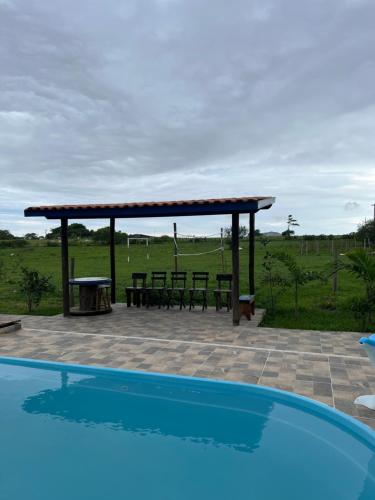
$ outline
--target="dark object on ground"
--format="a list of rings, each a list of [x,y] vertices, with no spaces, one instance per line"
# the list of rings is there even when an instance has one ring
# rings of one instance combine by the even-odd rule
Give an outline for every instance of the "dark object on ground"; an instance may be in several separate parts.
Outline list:
[[[9,333],[18,330],[22,328],[21,321],[22,320],[14,320],[16,321],[12,321],[0,323],[0,334],[3,333]]]
[[[255,296],[253,295],[242,295],[239,297],[240,309],[240,316],[245,315],[248,320],[251,320],[251,315],[255,315]]]

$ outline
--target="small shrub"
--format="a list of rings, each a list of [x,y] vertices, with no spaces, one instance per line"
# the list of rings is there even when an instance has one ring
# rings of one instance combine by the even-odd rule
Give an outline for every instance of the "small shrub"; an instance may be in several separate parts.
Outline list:
[[[44,293],[52,292],[55,289],[51,282],[51,276],[44,276],[39,273],[39,271],[31,269],[25,267],[21,267],[21,278],[19,282],[19,288],[20,292],[24,295],[26,302],[28,312],[30,312],[36,307],[40,304],[42,297]]]
[[[352,311],[356,320],[358,320],[360,324],[360,331],[364,332],[368,331],[369,325],[369,317],[373,309],[373,304],[364,297],[353,297],[350,303],[350,308]]]
[[[324,310],[332,311],[336,310],[336,300],[335,296],[329,296],[327,297],[323,297],[319,305],[320,308]]]
[[[293,287],[294,293],[294,311],[297,315],[299,308],[299,295],[300,287],[313,280],[321,279],[321,275],[314,271],[310,271],[299,265],[296,259],[289,254],[285,252],[277,252],[273,254],[276,259],[284,265],[287,270],[289,274],[289,286]]]
[[[372,316],[375,310],[375,260],[374,256],[368,253],[363,249],[357,249],[346,254],[346,255],[350,262],[346,266],[347,269],[363,283],[365,294],[363,298],[353,297],[352,308],[357,318],[361,320],[361,330],[366,332],[372,322]]]
[[[267,297],[266,301],[267,305],[267,313],[272,316],[276,313],[277,300],[281,293],[285,290],[288,285],[288,283],[281,275],[276,267],[276,260],[271,252],[267,248],[270,242],[268,238],[261,237],[260,242],[265,250],[262,266],[263,269],[262,282],[266,289]]]

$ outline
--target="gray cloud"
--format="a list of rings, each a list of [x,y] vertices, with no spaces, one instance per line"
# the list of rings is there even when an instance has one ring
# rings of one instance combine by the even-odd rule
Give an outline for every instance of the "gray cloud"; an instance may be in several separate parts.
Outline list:
[[[346,204],[345,202],[344,209],[347,211],[354,211],[359,209],[361,205],[359,203],[355,202],[347,202]]]
[[[255,194],[277,195],[275,208],[258,218],[263,229],[277,228],[286,213],[297,215],[303,232],[348,232],[370,212],[371,196],[375,184],[373,131],[375,123],[375,69],[374,42],[375,3],[371,1],[338,0],[307,2],[295,0],[240,0],[234,4],[221,0],[211,3],[194,0],[63,1],[1,0],[0,5],[0,163],[1,180],[0,203],[1,225],[23,232],[31,223],[22,219],[22,208],[38,203],[93,202]],[[349,199],[361,199],[361,207],[345,219],[341,209]],[[185,224],[199,224],[203,231],[212,223],[206,219]],[[162,231],[167,221],[152,221],[152,228]],[[33,225],[40,230],[47,226],[40,220]],[[146,223],[131,221],[129,226]]]

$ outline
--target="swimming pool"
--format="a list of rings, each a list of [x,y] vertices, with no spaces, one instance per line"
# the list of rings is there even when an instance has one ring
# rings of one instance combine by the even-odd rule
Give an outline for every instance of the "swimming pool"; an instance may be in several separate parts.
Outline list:
[[[284,392],[250,385],[62,364],[0,357],[0,500],[87,500],[134,499],[179,500],[296,499],[373,500],[375,496],[375,436],[367,427],[321,404]]]

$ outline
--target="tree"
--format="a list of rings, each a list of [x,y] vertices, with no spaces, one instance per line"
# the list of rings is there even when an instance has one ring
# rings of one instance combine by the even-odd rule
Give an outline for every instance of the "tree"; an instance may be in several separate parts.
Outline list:
[[[286,239],[290,239],[292,235],[296,234],[295,233],[295,231],[291,228],[294,227],[299,226],[299,225],[296,219],[290,214],[289,214],[286,222],[287,226],[287,230],[282,233],[283,237],[284,235]]]
[[[239,227],[239,239],[245,239],[248,235],[248,230],[246,226],[242,225],[240,226]],[[229,226],[225,228],[224,229],[224,236],[226,240],[231,241],[232,235],[232,228],[233,227]]]
[[[12,234],[7,230],[1,230],[0,228],[0,240],[10,240],[15,239],[15,236]]]
[[[375,242],[375,220],[371,219],[373,220],[366,221],[359,225],[358,229],[356,233],[356,237],[361,240],[370,240],[371,242]]]
[[[268,296],[267,303],[267,312],[271,315],[275,314],[276,311],[277,299],[279,295],[285,288],[288,284],[284,278],[281,275],[276,267],[276,260],[273,254],[267,248],[270,242],[271,241],[263,236],[260,240],[261,245],[264,247],[265,252],[262,263],[263,271],[262,282],[266,287]]]
[[[37,234],[35,233],[26,233],[24,237],[25,240],[38,240],[39,238]]]
[[[68,226],[68,237],[72,239],[81,239],[90,237],[91,231],[82,224],[78,223],[73,223]],[[51,229],[49,233],[46,236],[47,239],[59,239],[61,235],[61,226]]]
[[[38,306],[40,304],[43,294],[54,290],[54,286],[52,285],[50,276],[44,276],[39,273],[39,271],[27,268],[28,267],[21,267],[21,278],[19,282],[19,288],[20,292],[24,295],[26,302],[28,312],[31,312],[33,308]]]
[[[110,227],[108,226],[106,227],[100,228],[95,231],[92,231],[92,237],[93,241],[99,243],[108,244],[110,240]],[[115,242],[116,244],[125,243],[126,241],[127,234],[120,231],[115,231]]]
[[[361,248],[352,251],[346,254],[347,258],[349,259],[349,263],[345,265],[346,269],[359,279],[362,280],[365,286],[365,293],[364,297],[356,297],[351,304],[353,309],[361,319],[362,330],[366,332],[372,320],[372,314],[375,309],[375,257]]]
[[[309,271],[305,269],[297,263],[296,259],[289,254],[285,252],[276,252],[274,255],[275,258],[284,265],[287,270],[289,274],[289,285],[293,287],[294,293],[294,310],[296,315],[298,313],[299,305],[299,293],[300,287],[308,282],[316,279],[320,279],[320,275],[315,272]]]

